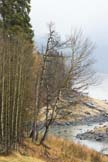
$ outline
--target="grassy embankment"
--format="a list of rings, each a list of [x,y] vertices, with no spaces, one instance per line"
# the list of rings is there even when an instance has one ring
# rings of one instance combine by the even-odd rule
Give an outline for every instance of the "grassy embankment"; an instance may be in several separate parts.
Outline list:
[[[7,156],[0,156],[0,162],[108,162],[108,157],[105,156],[98,153],[93,150],[89,149],[86,147],[79,144],[76,144],[65,141],[62,139],[58,139],[54,137],[50,137],[47,141],[46,144],[51,148],[46,151],[46,149],[45,148],[41,146],[37,146],[36,144],[31,143],[30,139],[26,141],[23,147],[20,147],[19,152],[14,152],[11,154]]]

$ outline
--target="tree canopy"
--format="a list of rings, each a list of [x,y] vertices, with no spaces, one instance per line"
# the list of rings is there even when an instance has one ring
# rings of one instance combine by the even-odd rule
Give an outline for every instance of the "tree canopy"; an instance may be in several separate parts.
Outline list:
[[[0,0],[0,15],[1,17],[0,22],[0,26],[2,27],[10,33],[14,33],[21,32],[25,33],[25,35],[26,35],[28,39],[32,40],[34,34],[33,33],[32,27],[30,23],[30,19],[29,15],[31,8],[30,4],[30,0],[25,0],[27,1],[23,0]]]

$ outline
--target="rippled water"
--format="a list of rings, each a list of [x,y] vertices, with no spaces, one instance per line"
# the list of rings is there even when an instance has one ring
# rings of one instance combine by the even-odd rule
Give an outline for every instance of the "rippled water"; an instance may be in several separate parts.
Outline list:
[[[77,138],[76,139],[77,134],[79,134],[92,130],[96,127],[99,127],[100,125],[99,123],[95,124],[97,123],[94,124],[84,125],[79,124],[81,125],[72,126],[74,125],[66,126],[53,126],[51,129],[51,133],[57,136],[62,137],[65,139],[69,139],[68,140],[77,142],[83,145],[89,146],[88,147],[93,149],[99,152],[104,153],[108,153],[108,142],[97,141],[93,140],[81,140]],[[101,125],[101,126],[104,125],[108,125],[108,122],[106,122]]]

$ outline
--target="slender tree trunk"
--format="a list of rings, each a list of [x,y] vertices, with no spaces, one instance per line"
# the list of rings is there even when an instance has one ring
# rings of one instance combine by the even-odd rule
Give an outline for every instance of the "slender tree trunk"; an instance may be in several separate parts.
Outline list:
[[[4,102],[5,102],[4,97],[5,93],[4,95],[4,90],[5,90],[4,88],[5,84],[4,86],[5,79],[5,75],[4,77],[5,73],[4,75],[4,69],[5,55],[5,51],[4,53],[3,51],[2,60],[2,100],[1,113],[1,129],[2,139],[1,139],[3,143],[4,139]],[[2,50],[4,51],[4,49]]]
[[[21,95],[21,84],[22,70],[22,65],[20,62],[19,76],[18,90],[17,100],[17,104],[16,108],[17,106],[16,115],[16,122],[15,120],[16,125],[15,128],[16,126],[15,133],[16,133],[15,136],[18,142],[18,126],[19,120],[18,122],[20,113],[21,110],[20,107],[20,103],[21,97],[20,99]]]

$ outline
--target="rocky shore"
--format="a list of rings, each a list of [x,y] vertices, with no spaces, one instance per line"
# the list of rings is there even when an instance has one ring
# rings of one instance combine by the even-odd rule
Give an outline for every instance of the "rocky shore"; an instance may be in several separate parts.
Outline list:
[[[67,126],[67,127],[69,126],[73,126],[84,125],[91,126],[96,123],[97,124],[98,122],[98,127],[96,127],[92,130],[88,130],[87,132],[79,134],[77,134],[76,138],[80,139],[81,140],[88,140],[101,141],[99,142],[103,141],[107,141],[108,143],[108,126],[103,124],[106,122],[108,122],[108,115],[107,113],[103,113],[103,114],[98,115],[100,116],[87,117],[81,120],[76,121],[60,122],[56,122],[52,125],[55,126],[64,126],[62,127]]]
[[[87,124],[85,125],[91,125],[95,123],[100,123],[98,124],[103,125],[101,124],[108,121],[108,113],[104,113],[102,114],[101,114],[98,116],[86,117],[82,119],[74,121],[68,121],[64,122],[66,121],[63,121],[59,122],[61,121],[55,122],[54,121],[53,126],[60,126],[58,125],[63,126],[68,126],[72,125],[73,126],[81,124],[83,125]]]
[[[94,130],[91,130],[86,132],[82,134],[78,134],[77,137],[78,138],[81,140],[91,140],[103,142],[104,140],[104,142],[108,142],[108,126],[106,125],[102,125],[104,126],[96,127],[95,126]]]

